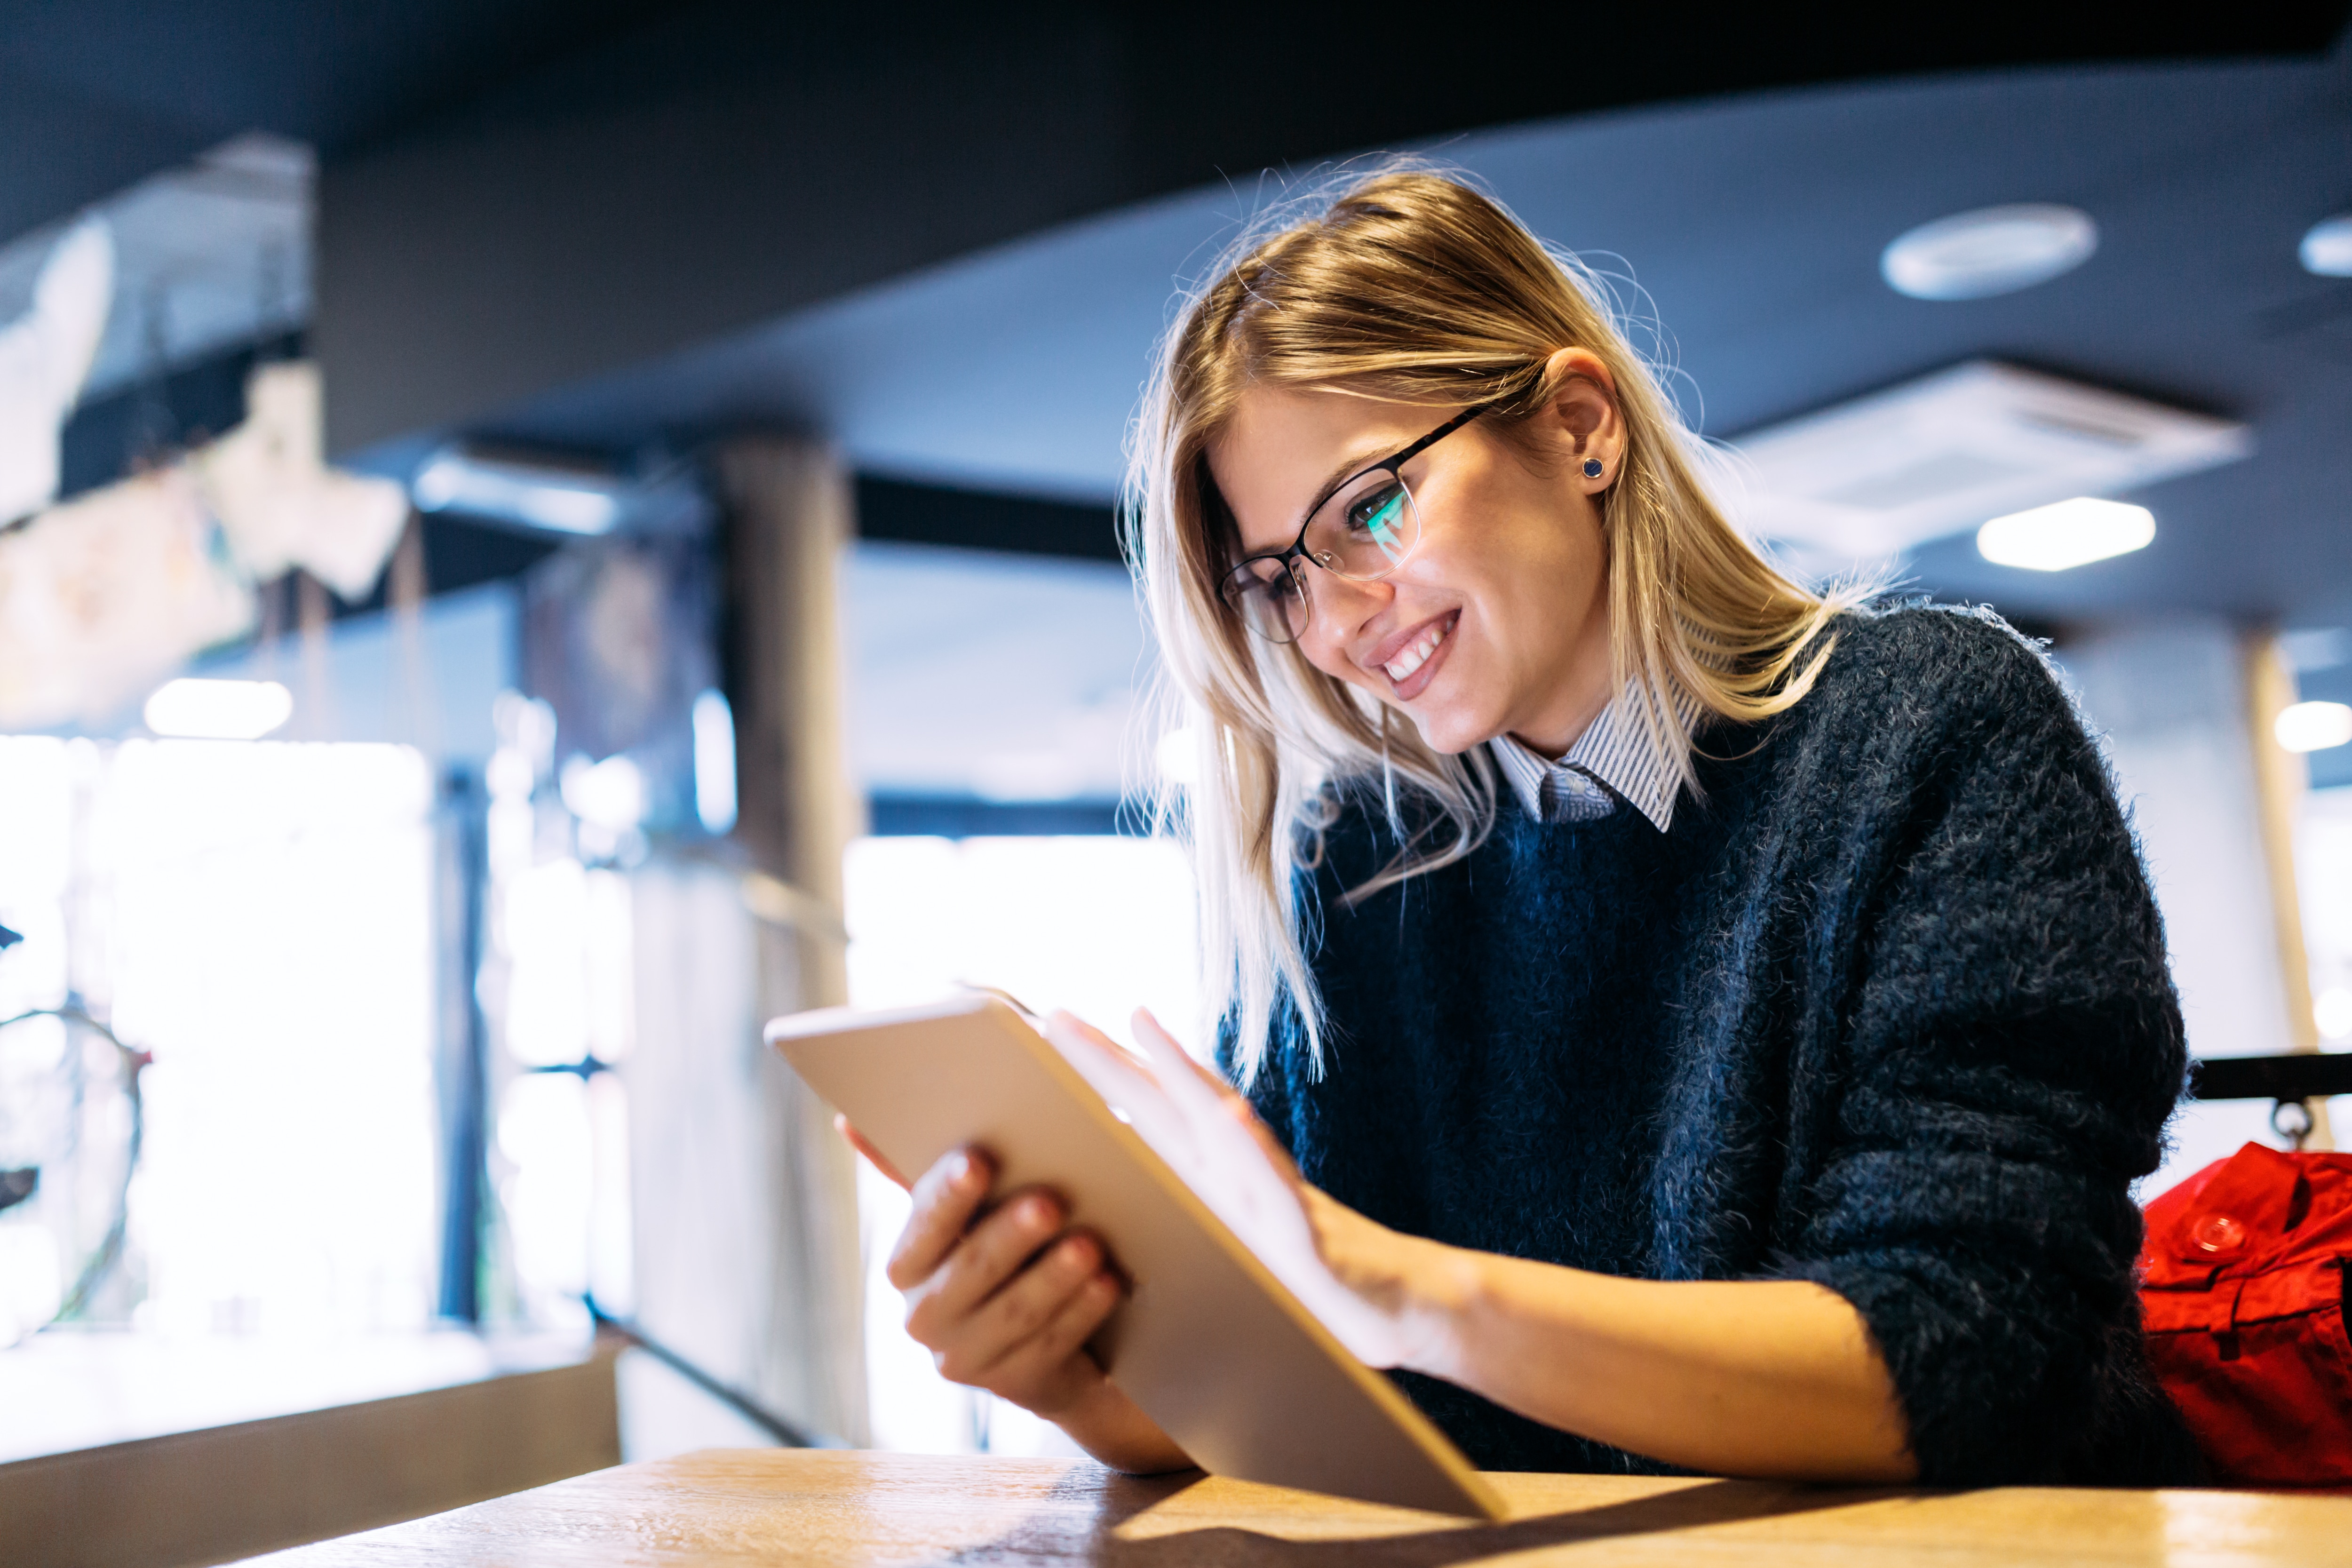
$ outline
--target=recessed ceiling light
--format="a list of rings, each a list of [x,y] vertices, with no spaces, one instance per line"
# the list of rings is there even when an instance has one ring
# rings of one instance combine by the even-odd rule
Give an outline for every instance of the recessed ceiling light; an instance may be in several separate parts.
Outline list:
[[[2058,277],[2088,260],[2098,246],[2098,228],[2089,215],[2075,207],[2051,204],[2022,204],[1988,207],[1958,214],[1915,227],[1890,243],[1881,257],[1882,277],[1897,291],[1916,299],[1944,301],[1974,300],[2013,292]]]
[[[2144,548],[2154,539],[2155,528],[2152,514],[2143,507],[2087,497],[2069,500],[1995,519],[1983,524],[1977,534],[1979,552],[1986,559],[1999,564],[2044,571],[2059,571]]]
[[[2313,274],[2327,277],[2352,277],[2352,214],[2340,214],[2323,220],[2310,228],[2300,243],[2299,255],[2303,267]]]
[[[290,716],[293,705],[289,689],[278,682],[182,678],[168,681],[148,699],[142,713],[148,727],[161,736],[234,740],[255,740],[280,727]]]
[[[2290,752],[2305,752],[2334,748],[2352,742],[2352,706],[2328,701],[2307,701],[2292,704],[2280,711],[2273,727],[2279,744]]]

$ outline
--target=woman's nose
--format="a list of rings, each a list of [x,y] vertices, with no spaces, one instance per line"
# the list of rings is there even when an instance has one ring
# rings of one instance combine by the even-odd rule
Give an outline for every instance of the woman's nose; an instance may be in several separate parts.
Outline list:
[[[1354,580],[1326,572],[1318,574],[1309,589],[1310,631],[1329,647],[1344,648],[1366,621],[1384,609],[1394,599],[1395,588],[1386,579]]]

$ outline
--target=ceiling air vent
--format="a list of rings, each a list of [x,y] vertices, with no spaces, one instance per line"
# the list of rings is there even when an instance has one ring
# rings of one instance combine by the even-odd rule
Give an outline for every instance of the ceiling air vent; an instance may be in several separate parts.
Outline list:
[[[2247,426],[2003,363],[1979,360],[1742,437],[1730,444],[1744,460],[1747,494],[1738,520],[1753,533],[1837,555],[1860,558],[1895,554],[1936,539],[1974,529],[1990,519],[2076,497],[2112,495],[2243,458],[2253,448]]]

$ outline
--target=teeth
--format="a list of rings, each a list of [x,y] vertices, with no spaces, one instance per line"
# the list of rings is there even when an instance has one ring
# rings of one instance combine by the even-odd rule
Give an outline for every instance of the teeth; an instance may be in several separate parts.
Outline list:
[[[1421,667],[1442,642],[1447,633],[1448,626],[1442,624],[1433,627],[1382,668],[1393,681],[1402,682]]]

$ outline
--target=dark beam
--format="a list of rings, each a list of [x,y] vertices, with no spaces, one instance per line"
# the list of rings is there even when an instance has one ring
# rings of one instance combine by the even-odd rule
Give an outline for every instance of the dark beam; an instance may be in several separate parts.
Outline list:
[[[928,485],[861,475],[856,483],[856,527],[860,538],[1012,552],[1122,562],[1115,515],[1108,508]]]

